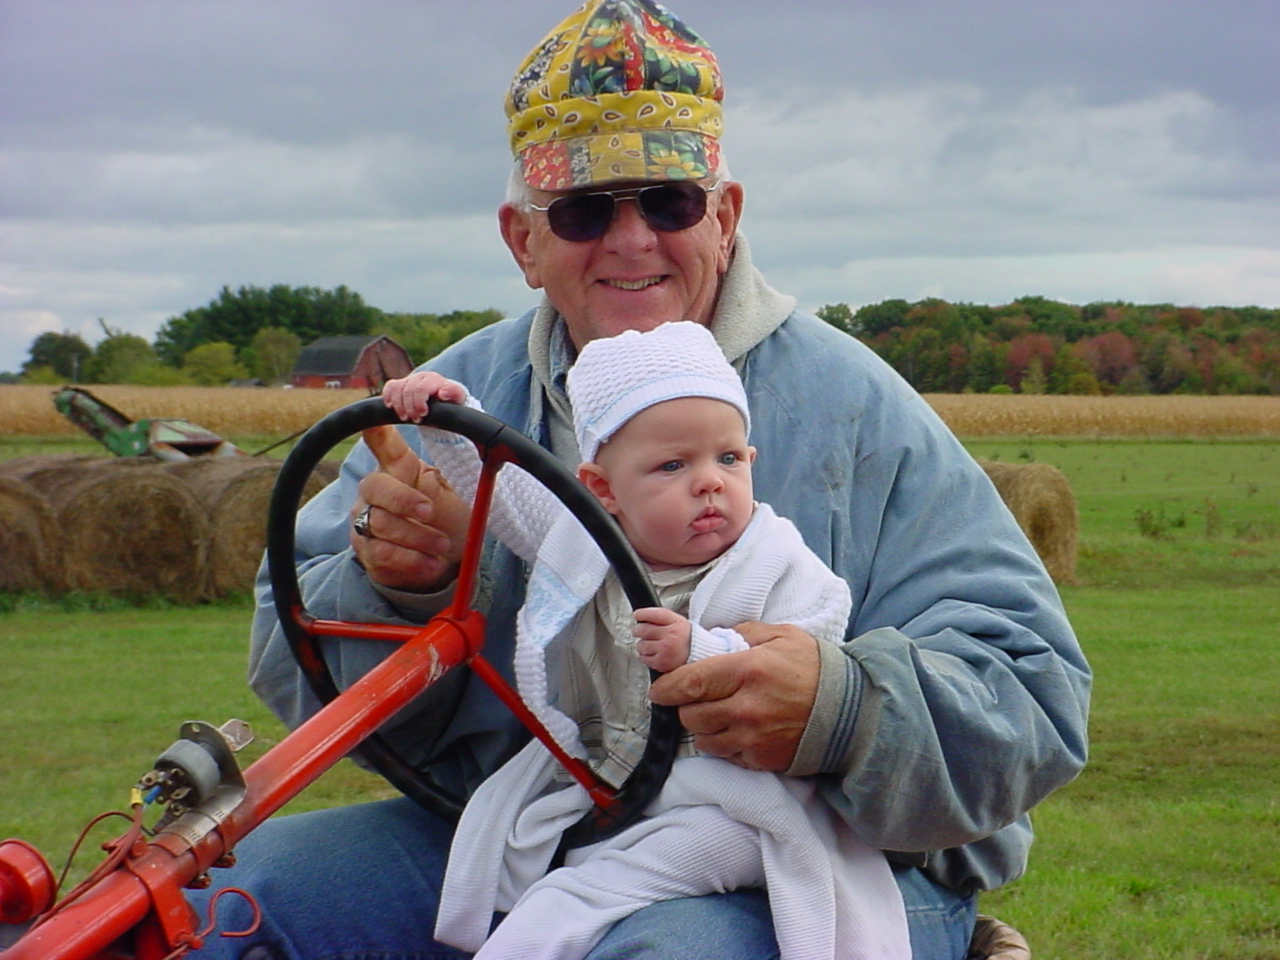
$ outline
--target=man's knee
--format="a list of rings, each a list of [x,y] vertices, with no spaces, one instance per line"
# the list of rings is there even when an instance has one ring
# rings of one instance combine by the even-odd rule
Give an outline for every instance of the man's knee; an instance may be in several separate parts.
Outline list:
[[[775,960],[779,956],[767,895],[764,891],[752,889],[661,902],[641,909],[615,925],[589,954],[589,960],[721,960],[726,957],[742,960]]]
[[[968,954],[968,947],[976,919],[976,898],[934,883],[918,869],[895,866],[894,875],[902,892],[914,960],[964,960]]]

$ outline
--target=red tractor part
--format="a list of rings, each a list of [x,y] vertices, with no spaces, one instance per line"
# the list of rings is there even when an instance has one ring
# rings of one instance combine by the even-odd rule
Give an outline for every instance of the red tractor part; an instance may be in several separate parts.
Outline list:
[[[193,721],[183,725],[184,740],[167,751],[138,786],[170,793],[168,811],[148,838],[141,829],[143,801],[138,789],[132,829],[108,848],[111,854],[90,878],[55,904],[53,873],[38,852],[22,841],[0,843],[0,919],[13,924],[36,920],[25,934],[4,952],[2,960],[172,960],[200,947],[217,922],[196,917],[181,889],[206,885],[209,869],[232,866],[235,845],[337,762],[359,748],[397,787],[430,806],[451,800],[379,740],[376,731],[450,669],[467,663],[568,766],[597,804],[566,836],[564,844],[576,846],[612,835],[640,817],[665,780],[678,743],[679,725],[674,709],[654,707],[649,746],[637,772],[616,791],[596,779],[588,767],[567,757],[501,676],[479,654],[486,633],[483,616],[469,607],[483,547],[483,532],[495,475],[504,463],[516,463],[542,481],[583,520],[617,570],[633,606],[656,606],[648,579],[612,519],[547,451],[490,417],[452,404],[435,404],[427,422],[466,436],[478,445],[485,463],[452,607],[422,627],[315,619],[302,604],[294,561],[294,520],[310,470],[340,440],[367,427],[400,421],[376,398],[335,411],[310,430],[283,465],[272,500],[268,534],[268,561],[276,607],[296,658],[325,706],[242,773],[212,726]],[[393,653],[344,691],[339,692],[320,651],[321,636],[401,641]]]
[[[0,922],[11,924],[23,924],[52,906],[57,885],[53,870],[37,849],[21,840],[9,839],[0,844]]]

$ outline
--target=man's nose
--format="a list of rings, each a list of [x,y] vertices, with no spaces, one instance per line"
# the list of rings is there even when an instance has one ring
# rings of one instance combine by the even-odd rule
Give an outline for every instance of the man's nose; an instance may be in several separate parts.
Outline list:
[[[619,252],[628,252],[651,249],[657,242],[657,234],[642,215],[638,202],[634,197],[615,201],[616,205],[613,219],[604,237],[606,246]]]

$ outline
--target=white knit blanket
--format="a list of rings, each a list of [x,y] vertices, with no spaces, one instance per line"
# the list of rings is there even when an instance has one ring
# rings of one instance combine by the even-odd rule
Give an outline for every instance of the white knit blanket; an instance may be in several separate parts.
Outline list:
[[[911,956],[902,897],[883,854],[861,843],[817,793],[813,781],[742,769],[724,760],[698,756],[678,761],[647,818],[603,844],[570,852],[565,867],[544,875],[561,835],[591,804],[584,790],[576,785],[552,790],[556,761],[535,741],[482,785],[466,808],[457,831],[442,894],[435,935],[438,940],[472,952],[481,960],[574,960],[585,956],[614,923],[649,903],[752,886],[767,886],[777,940],[784,960],[908,960]],[[511,912],[489,937],[493,911]]]

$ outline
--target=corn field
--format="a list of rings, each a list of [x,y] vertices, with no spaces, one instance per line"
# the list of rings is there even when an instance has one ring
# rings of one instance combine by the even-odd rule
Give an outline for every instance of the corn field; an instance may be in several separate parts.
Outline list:
[[[959,437],[1044,436],[1115,438],[1132,437],[1280,437],[1280,396],[1071,396],[1045,395],[929,394],[924,397]],[[333,410],[367,396],[361,391],[207,387],[150,387],[94,385],[91,392],[133,419],[160,417],[186,419],[225,437],[283,437],[303,429]],[[51,399],[56,391],[48,386],[0,385],[0,437],[78,435],[79,429],[55,410]]]
[[[334,390],[207,387],[160,387],[91,385],[89,391],[133,420],[148,418],[185,419],[225,438],[251,436],[260,437],[287,436],[306,428],[335,409],[368,397],[363,390]],[[58,390],[47,386],[0,385],[0,436],[52,436],[82,433],[53,407],[53,396]]]
[[[929,394],[924,397],[958,437],[1028,436],[1051,436],[1089,438],[1126,438],[1274,437],[1280,435],[1280,396],[1197,396],[1175,395],[1112,396],[949,394]]]

